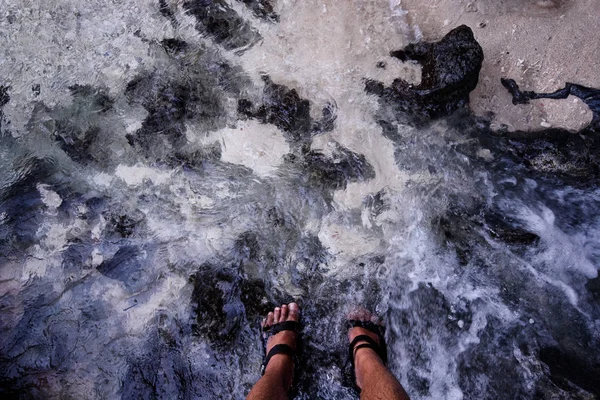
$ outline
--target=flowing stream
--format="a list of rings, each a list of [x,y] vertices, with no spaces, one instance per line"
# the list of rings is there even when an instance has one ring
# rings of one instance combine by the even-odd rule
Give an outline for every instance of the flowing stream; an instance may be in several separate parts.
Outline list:
[[[337,399],[358,398],[344,378],[347,350],[344,314],[358,304],[375,310],[386,320],[391,369],[414,399],[593,399],[600,395],[600,244],[600,187],[594,177],[573,179],[522,165],[509,148],[466,111],[416,127],[397,122],[365,88],[365,78],[390,84],[398,77],[417,84],[421,78],[419,66],[390,57],[389,53],[421,39],[418,27],[409,25],[400,1],[248,0],[88,0],[0,0],[0,282],[0,396],[4,399],[243,399],[259,376],[263,352],[257,324],[273,305],[296,300],[302,308],[303,335],[296,391],[297,399]],[[394,136],[381,127],[393,123]]]

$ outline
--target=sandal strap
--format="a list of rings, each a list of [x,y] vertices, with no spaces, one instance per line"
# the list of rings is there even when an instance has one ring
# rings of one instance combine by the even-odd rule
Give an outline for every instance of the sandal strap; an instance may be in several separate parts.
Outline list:
[[[378,335],[379,343],[378,343],[371,337],[367,335],[359,335],[353,339],[353,340],[349,345],[349,356],[353,366],[354,364],[354,354],[357,349],[367,347],[373,349],[377,354],[385,365],[387,365],[387,347],[385,342],[385,338],[378,332],[373,332]],[[367,343],[356,346],[360,342],[367,342]],[[368,328],[364,328],[368,330]]]
[[[385,326],[378,324],[372,322],[367,320],[347,320],[348,329],[355,327],[361,327],[370,331],[380,336],[380,337],[384,337],[385,333]]]
[[[356,351],[355,347],[358,342],[367,342],[372,348],[378,352],[379,348],[378,344],[374,339],[367,335],[358,335],[349,345],[349,349],[353,356],[355,349]]]
[[[298,322],[294,321],[283,321],[285,322],[278,323],[263,329],[263,332],[268,332],[272,335],[274,335],[280,332],[285,331],[291,331],[297,333],[298,333],[300,329],[300,325]]]
[[[271,349],[265,358],[261,367],[261,375],[264,375],[267,366],[269,362],[272,357],[278,354],[285,354],[291,356],[293,359],[295,356],[295,350],[290,346],[286,344],[277,344]]]
[[[377,354],[379,349],[377,346],[375,346],[371,345],[373,344],[367,343],[363,343],[354,347],[353,351],[354,353],[358,350],[362,348],[368,348],[374,350]]]

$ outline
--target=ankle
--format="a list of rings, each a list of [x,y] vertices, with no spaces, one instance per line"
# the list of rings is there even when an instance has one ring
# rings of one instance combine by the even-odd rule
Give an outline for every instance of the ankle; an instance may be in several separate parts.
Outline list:
[[[266,367],[264,375],[272,375],[280,379],[282,387],[283,387],[287,390],[291,387],[293,374],[293,359],[289,355],[283,354],[280,354],[273,356]]]
[[[354,362],[356,378],[356,382],[358,387],[362,388],[365,378],[369,372],[374,371],[374,366],[384,366],[383,362],[377,353],[373,349],[367,348],[361,348],[356,350],[354,356]]]

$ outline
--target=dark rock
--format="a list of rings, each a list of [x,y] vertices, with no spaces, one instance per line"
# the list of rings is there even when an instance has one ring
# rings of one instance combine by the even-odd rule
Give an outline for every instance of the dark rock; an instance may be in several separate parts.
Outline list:
[[[159,0],[159,10],[162,15],[167,18],[175,25],[177,25],[177,21],[176,19],[173,11],[169,6],[166,0]]]
[[[524,229],[513,219],[501,214],[489,212],[485,214],[485,226],[492,236],[510,244],[515,244],[530,245],[539,240],[539,236]]]
[[[150,73],[141,74],[128,83],[125,94],[130,104],[143,106],[148,113],[140,129],[127,135],[128,143],[148,159],[167,163],[171,165],[182,164],[189,167],[198,167],[207,161],[220,159],[221,151],[218,143],[206,146],[190,145],[186,137],[186,124],[191,121],[196,128],[205,133],[224,128],[229,121],[229,113],[225,105],[227,98],[239,96],[251,82],[240,67],[229,65],[217,53],[209,52],[198,53],[192,46],[178,39],[165,39],[161,43],[166,52],[171,58],[176,68],[168,70],[158,69]]]
[[[521,91],[515,81],[510,79],[502,79],[502,83],[512,95],[514,104],[524,104],[533,99],[547,98],[554,99],[563,99],[571,95],[578,97],[586,103],[593,113],[593,118],[590,124],[577,133],[570,132],[564,129],[553,128],[530,132],[522,131],[495,133],[506,140],[504,144],[506,150],[513,155],[515,159],[534,170],[551,174],[567,179],[572,183],[581,183],[600,176],[600,120],[600,90],[569,83],[564,88],[552,93],[537,93],[530,91]]]
[[[506,89],[510,92],[513,97],[513,104],[526,104],[533,99],[541,99],[545,98],[552,99],[565,99],[570,95],[580,98],[590,109],[593,114],[593,118],[589,126],[583,129],[600,133],[600,89],[591,88],[576,84],[567,82],[564,88],[551,93],[538,93],[531,91],[520,91],[518,86],[514,80],[501,78],[501,82]]]
[[[8,93],[9,87],[4,86],[0,85],[0,135],[2,135],[3,134],[2,129],[3,125],[5,122],[4,116],[2,108],[10,101],[10,97]]]
[[[237,0],[244,4],[251,10],[255,16],[264,20],[272,22],[279,22],[279,16],[274,12],[273,5],[271,0]]]
[[[238,103],[238,112],[248,117],[258,119],[260,122],[272,124],[284,132],[284,134],[288,140],[294,142],[307,141],[311,139],[312,123],[312,119],[310,115],[310,105],[309,101],[300,97],[295,89],[288,89],[287,87],[273,83],[268,76],[264,76],[265,86],[263,99],[265,103],[253,109],[252,103],[246,99],[241,99]]]
[[[42,135],[51,137],[59,147],[74,161],[83,164],[108,162],[111,156],[108,145],[116,142],[113,129],[108,129],[107,121],[111,119],[114,101],[107,93],[106,89],[83,85],[72,85],[70,89],[73,100],[70,106],[50,108],[41,103],[36,103],[31,118],[28,123],[28,128],[32,131]]]
[[[32,86],[32,91],[34,96],[37,97],[39,96],[41,92],[41,88],[40,84],[35,84],[33,85]]]
[[[117,250],[117,252],[109,259],[103,261],[97,268],[98,272],[107,277],[113,279],[123,282],[128,289],[133,290],[139,290],[147,284],[147,281],[153,279],[147,273],[144,267],[147,258],[143,250],[136,246],[126,245]]]
[[[55,140],[60,148],[68,154],[71,159],[77,162],[84,163],[94,159],[92,147],[99,137],[100,131],[99,127],[93,127],[84,132],[81,131],[77,125],[73,124],[67,119],[56,121],[56,130],[53,135],[54,140]]]
[[[113,108],[114,100],[107,94],[105,89],[95,87],[88,85],[80,85],[76,84],[69,87],[70,90],[76,104],[77,108],[89,110],[91,112],[107,112]]]
[[[177,55],[179,53],[183,52],[188,49],[188,44],[184,41],[177,39],[173,38],[169,38],[161,41],[161,44],[169,54],[173,55]]]
[[[120,215],[112,215],[108,218],[107,231],[113,232],[121,238],[128,238],[141,228],[138,227],[143,223],[145,219],[145,215],[141,212],[137,212]]]
[[[223,0],[188,0],[183,3],[184,9],[196,18],[196,29],[200,32],[209,36],[218,44],[229,50],[242,49],[246,48],[257,42],[260,38],[259,34],[248,22],[244,20]]]
[[[268,310],[268,306],[265,301],[266,293],[263,281],[244,279],[239,273],[239,268],[235,266],[220,268],[216,267],[211,264],[204,264],[190,279],[194,287],[191,300],[194,309],[196,322],[192,328],[194,333],[207,339],[217,347],[229,347],[231,343],[237,339],[240,330],[246,318],[256,318]]]
[[[384,212],[390,209],[390,202],[387,190],[383,189],[376,193],[368,195],[363,202],[363,206],[368,209],[372,218],[376,218]]]
[[[3,107],[10,101],[10,97],[8,93],[9,87],[0,85],[0,108]]]
[[[311,103],[306,99],[301,98],[295,89],[290,89],[285,86],[274,83],[266,74],[263,78],[265,85],[262,105],[256,106],[248,99],[239,99],[238,104],[238,113],[244,116],[256,119],[263,123],[273,124],[283,132],[288,141],[298,144],[306,144],[310,142],[314,134],[332,130],[336,119],[335,109],[332,104],[328,104],[322,111],[322,120],[314,121],[310,114]]]
[[[587,290],[589,291],[592,296],[592,298],[598,302],[600,302],[600,276],[596,276],[598,277],[589,280],[586,285]]]
[[[218,121],[223,114],[223,110],[220,98],[213,88],[207,88],[202,80],[184,83],[175,78],[166,77],[158,73],[138,77],[127,85],[126,96],[132,104],[140,104],[148,111],[148,115],[139,130],[127,136],[129,143],[140,150],[145,156],[164,160],[174,153],[181,152],[187,141],[185,135],[185,122],[193,118],[200,119],[209,130],[221,125]]]
[[[329,189],[345,189],[348,183],[368,180],[375,177],[375,172],[373,168],[367,161],[364,155],[353,152],[339,145],[330,158],[329,157],[317,151],[309,151],[303,154],[300,158],[293,161],[294,163],[298,163],[305,172],[305,176],[310,184]]]
[[[570,387],[569,381],[575,384],[585,390],[597,396],[600,396],[600,381],[598,378],[600,375],[600,359],[590,360],[590,355],[581,353],[582,349],[576,349],[556,347],[542,347],[539,351],[539,359],[549,367],[552,381],[558,386],[568,391]]]
[[[188,362],[185,352],[181,349],[185,348],[185,336],[190,335],[189,328],[183,327],[181,322],[165,311],[157,311],[158,315],[150,325],[152,327],[147,333],[147,342],[137,354],[126,361],[129,365],[120,389],[121,399],[156,399],[161,398],[192,399],[205,397],[210,384],[206,376],[199,371],[194,371],[194,366]],[[216,382],[216,377],[210,377],[212,382]],[[218,396],[209,396],[214,399]]]
[[[4,215],[2,224],[0,224],[0,256],[7,257],[23,251],[36,242],[38,229],[43,217],[43,211],[46,207],[41,198],[37,185],[46,183],[52,185],[56,180],[53,176],[56,168],[51,160],[34,158],[22,160],[14,167],[15,174],[18,178],[0,190],[0,215]]]
[[[391,114],[396,114],[399,120],[406,123],[417,124],[424,123],[432,119],[446,116],[463,107],[467,106],[469,102],[469,93],[476,87],[484,55],[481,47],[474,37],[472,31],[469,27],[462,25],[449,32],[443,39],[438,42],[412,44],[401,50],[391,52],[391,56],[395,57],[403,61],[415,61],[422,65],[422,79],[420,85],[414,86],[401,79],[396,79],[390,87],[386,87],[380,82],[370,80],[366,82],[365,90],[369,93],[380,96],[380,106],[385,109],[389,109]]]

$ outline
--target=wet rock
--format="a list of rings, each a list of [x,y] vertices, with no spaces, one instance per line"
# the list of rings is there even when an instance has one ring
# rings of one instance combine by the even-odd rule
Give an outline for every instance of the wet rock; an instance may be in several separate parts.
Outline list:
[[[597,277],[589,280],[586,285],[587,290],[588,290],[595,301],[600,302],[600,276]]]
[[[105,220],[107,220],[107,224],[105,231],[107,237],[128,238],[130,237],[144,228],[145,216],[140,210],[134,210],[136,211],[120,214],[121,213],[113,214],[107,210],[104,215]]]
[[[60,179],[55,176],[55,166],[50,160],[33,158],[29,159],[18,157],[13,166],[14,175],[15,179],[4,182],[0,195],[0,215],[2,215],[2,222],[0,226],[0,253],[1,257],[23,256],[26,249],[38,240],[38,229],[43,218],[43,211],[48,207],[43,203],[37,184],[47,184],[52,188]],[[10,138],[0,139],[0,143],[13,151],[19,151],[11,147]]]
[[[127,135],[128,143],[148,159],[169,163],[171,165],[180,163],[194,167],[200,166],[204,161],[219,159],[221,153],[219,145],[189,145],[186,135],[187,124],[193,124],[195,128],[205,133],[224,128],[228,122],[227,97],[236,97],[251,83],[239,67],[231,66],[216,54],[207,52],[199,55],[186,43],[178,39],[165,39],[161,43],[166,52],[172,59],[178,70],[158,70],[140,75],[128,83],[125,94],[130,104],[143,106],[148,113],[140,129]]]
[[[4,86],[0,85],[0,136],[3,132],[2,129],[4,124],[6,124],[2,108],[10,101],[9,88],[9,87]]]
[[[371,80],[366,81],[365,91],[380,97],[380,114],[393,115],[401,122],[419,125],[432,119],[446,116],[463,107],[467,106],[469,102],[469,94],[477,85],[480,71],[484,56],[482,48],[474,37],[472,31],[469,27],[463,25],[451,30],[440,42],[425,42],[412,44],[401,50],[391,52],[392,56],[404,61],[415,61],[422,65],[422,79],[420,85],[414,86],[401,79],[396,79],[390,87],[385,87],[383,83]]]
[[[485,226],[492,236],[509,244],[513,244],[530,245],[535,243],[539,238],[539,236],[524,229],[513,219],[501,214],[489,212],[485,214]]]
[[[593,118],[590,124],[577,133],[558,128],[552,128],[535,131],[495,132],[494,135],[501,138],[496,144],[506,154],[510,154],[516,162],[522,164],[535,171],[554,176],[575,185],[581,185],[600,175],[600,118],[600,90],[569,83],[564,88],[551,93],[538,93],[530,91],[521,91],[515,81],[510,79],[502,79],[502,83],[512,95],[514,104],[525,104],[534,99],[546,98],[555,99],[563,99],[571,95],[578,97],[583,100],[593,112]]]
[[[148,273],[144,266],[148,258],[145,251],[136,246],[130,245],[125,245],[118,249],[116,253],[111,258],[104,261],[97,267],[98,272],[109,278],[121,281],[129,291],[135,291],[146,286],[152,278]]]
[[[160,42],[164,49],[171,55],[175,56],[181,53],[184,53],[188,48],[188,43],[182,40],[173,38],[169,38],[163,40]]]
[[[107,164],[112,156],[107,148],[116,141],[111,120],[114,101],[107,93],[107,89],[83,85],[72,85],[70,89],[73,101],[69,106],[48,107],[41,103],[36,104],[31,118],[27,125],[30,130],[44,136],[48,136],[74,161],[81,164],[95,163],[100,164]]]
[[[5,106],[10,100],[10,96],[8,92],[9,91],[9,87],[4,86],[0,85],[0,108]]]
[[[223,0],[188,0],[183,3],[184,9],[196,18],[196,29],[200,32],[212,38],[218,44],[229,50],[242,49],[246,48],[254,44],[260,39],[260,35],[248,22],[243,19]]]
[[[175,27],[178,24],[173,10],[171,8],[167,2],[167,0],[159,0],[159,10],[162,15],[171,21],[171,22]]]
[[[330,157],[315,150],[306,151],[298,156],[291,154],[286,157],[286,163],[300,167],[303,172],[304,180],[310,185],[325,189],[334,190],[345,189],[348,183],[368,180],[375,177],[375,172],[372,166],[369,164],[364,155],[353,152],[347,149],[339,145]]]
[[[140,129],[126,137],[131,145],[137,148],[148,157],[162,159],[168,158],[168,154],[181,150],[187,143],[185,135],[185,122],[193,118],[202,118],[204,123],[212,127],[222,114],[221,99],[209,90],[203,90],[202,84],[185,84],[173,79],[169,79],[157,73],[139,77],[128,84],[126,94],[131,103],[140,103],[148,112],[147,118],[143,121]]]
[[[245,322],[245,317],[254,318],[268,310],[268,306],[265,300],[266,294],[264,284],[259,280],[244,279],[239,273],[239,268],[234,265],[224,268],[220,268],[210,264],[205,264],[200,267],[199,271],[190,278],[194,288],[191,299],[194,310],[194,316],[195,322],[192,327],[194,334],[207,339],[217,348],[227,347],[238,338],[239,332]]]
[[[237,0],[241,2],[252,11],[255,16],[264,20],[272,22],[279,22],[279,16],[274,11],[273,5],[273,1],[269,0]]]
[[[471,347],[461,354],[457,360],[458,366],[460,388],[467,396],[471,395],[485,399],[500,399],[504,400],[521,399],[533,399],[537,388],[525,383],[523,367],[515,357],[513,348],[518,347],[512,343],[521,341],[525,343],[530,341],[523,337],[525,333],[531,334],[531,330],[525,330],[520,327],[503,327],[500,321],[493,317],[488,317],[487,325],[478,335],[480,343],[476,346]],[[539,380],[537,384],[544,384]]]
[[[194,371],[194,366],[189,363],[182,349],[186,347],[185,336],[189,334],[189,329],[184,328],[182,323],[165,312],[161,312],[152,325],[154,327],[147,335],[148,339],[144,346],[142,354],[128,360],[128,367],[120,391],[122,398],[140,399],[145,398],[176,398],[180,399],[203,398],[206,394],[207,382],[203,382],[205,378],[199,371]]]
[[[63,151],[68,154],[71,159],[77,162],[84,163],[94,159],[94,155],[93,146],[97,140],[100,134],[100,128],[96,127],[92,127],[84,132],[81,131],[76,125],[71,123],[67,120],[63,120],[59,121],[56,121],[56,130],[53,137]]]
[[[263,123],[272,124],[284,132],[286,139],[293,143],[308,143],[314,134],[332,130],[336,117],[333,105],[329,105],[322,110],[322,121],[314,121],[310,114],[311,103],[306,99],[301,98],[295,89],[290,89],[285,86],[274,83],[266,74],[263,78],[265,85],[263,95],[263,104],[255,106],[249,99],[241,99],[238,103],[238,113],[246,117],[256,119]]]
[[[600,359],[592,360],[589,354],[583,354],[582,349],[572,348],[556,347],[542,347],[539,351],[539,359],[550,368],[550,378],[557,386],[562,387],[565,391],[570,391],[572,383],[597,396],[600,395],[600,382],[598,378],[600,375]]]
[[[367,210],[368,208],[371,218],[376,218],[384,212],[390,209],[390,204],[389,193],[385,188],[374,194],[369,194],[363,201],[363,205]]]
[[[69,87],[71,93],[78,109],[82,109],[94,113],[103,113],[111,110],[114,104],[114,100],[107,94],[105,89],[101,88],[97,88],[90,85],[80,85],[76,84]]]
[[[590,124],[582,130],[587,131],[600,132],[600,89],[591,88],[567,82],[564,88],[551,93],[538,93],[531,91],[521,91],[515,81],[511,79],[506,79],[502,78],[501,82],[506,89],[510,92],[513,97],[513,104],[527,104],[530,100],[537,99],[565,99],[570,95],[580,98],[590,109],[593,114],[593,118]]]
[[[141,129],[127,137],[131,145],[139,144],[147,152],[151,152],[154,146],[160,146],[161,137],[166,138],[173,147],[181,146],[185,141],[185,120],[193,116],[193,109],[187,107],[191,99],[191,87],[175,81],[167,81],[163,83],[161,77],[157,77],[155,73],[148,76],[141,77],[129,83],[126,90],[126,95],[131,102],[140,101],[149,114],[147,118],[143,121]]]
[[[558,177],[570,183],[579,185],[590,179],[600,175],[600,137],[594,132],[585,130],[577,134],[561,129],[550,129],[542,131],[526,132],[522,131],[498,134],[501,138],[497,143],[497,147],[503,150],[506,155],[511,155],[514,160],[535,171]]]
[[[76,277],[78,272],[90,267],[91,255],[94,248],[91,240],[84,240],[77,238],[69,242],[67,249],[63,250],[62,256],[63,260],[62,265],[63,270]]]

